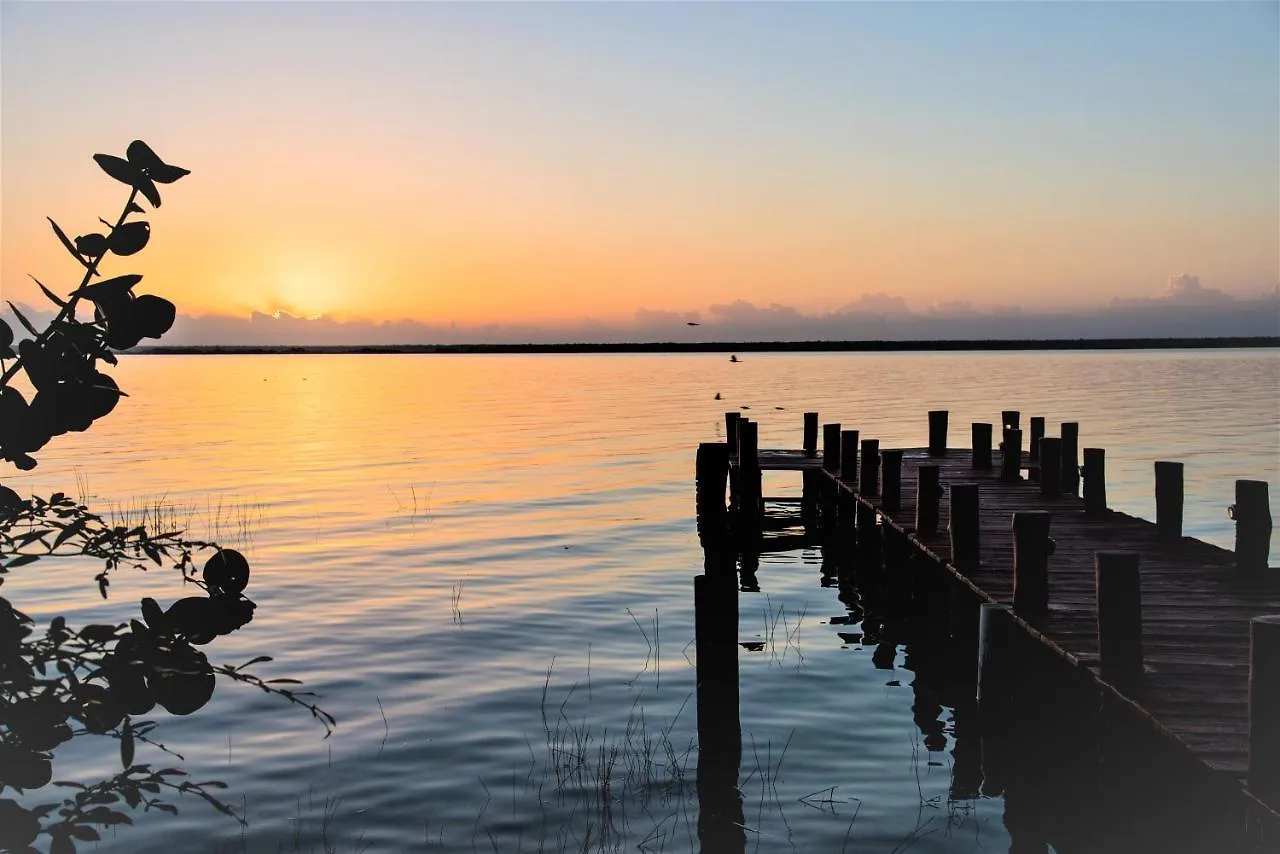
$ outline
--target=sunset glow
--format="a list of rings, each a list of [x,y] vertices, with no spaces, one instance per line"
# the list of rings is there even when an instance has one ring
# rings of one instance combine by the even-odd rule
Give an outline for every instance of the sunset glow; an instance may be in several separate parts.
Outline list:
[[[130,265],[189,315],[266,313],[444,324],[544,324],[630,320],[640,309],[695,313],[737,300],[825,313],[877,292],[904,299],[914,310],[959,299],[983,309],[1009,305],[1047,311],[1104,304],[1113,297],[1159,297],[1169,276],[1186,271],[1235,298],[1270,292],[1279,280],[1277,4],[153,4],[3,4],[3,289],[6,300],[41,302],[28,272],[72,288],[75,268],[48,232],[47,214],[78,235],[117,211],[123,194],[88,158],[140,138],[193,173],[152,218],[156,247]]]

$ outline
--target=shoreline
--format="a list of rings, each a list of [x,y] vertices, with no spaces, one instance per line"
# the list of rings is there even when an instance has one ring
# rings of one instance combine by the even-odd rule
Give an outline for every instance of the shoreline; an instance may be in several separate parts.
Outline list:
[[[697,353],[768,352],[944,352],[969,351],[1115,350],[1280,348],[1280,336],[1254,337],[956,340],[776,341],[724,342],[639,342],[617,343],[337,345],[162,345],[138,347],[122,353],[133,355],[270,355],[305,354],[457,354]]]

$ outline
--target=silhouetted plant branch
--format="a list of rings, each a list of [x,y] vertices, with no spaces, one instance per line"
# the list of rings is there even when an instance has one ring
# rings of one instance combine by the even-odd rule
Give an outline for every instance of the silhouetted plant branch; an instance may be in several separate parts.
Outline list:
[[[224,814],[242,820],[210,791],[226,787],[220,781],[187,781],[185,771],[134,762],[138,742],[183,758],[151,737],[156,722],[133,719],[159,706],[173,715],[190,715],[212,697],[217,675],[261,689],[308,710],[330,735],[336,720],[292,687],[298,680],[255,676],[246,668],[272,659],[261,655],[240,666],[212,665],[198,648],[249,623],[256,605],[243,594],[249,580],[249,564],[239,552],[205,541],[185,539],[183,530],[152,532],[144,525],[114,524],[62,493],[26,499],[0,484],[0,585],[10,571],[50,557],[86,557],[103,562],[94,580],[106,599],[111,573],[123,567],[170,566],[203,594],[178,599],[165,608],[149,597],[140,601],[141,619],[72,628],[61,615],[53,618],[43,633],[36,633],[34,620],[0,596],[0,788],[25,792],[51,785],[78,790],[64,801],[27,808],[8,798],[0,798],[0,849],[27,851],[42,833],[50,836],[49,854],[75,852],[75,841],[97,841],[97,827],[133,823],[118,807],[176,812],[177,808],[158,797],[163,791],[199,797]],[[134,273],[94,282],[105,255],[132,256],[150,242],[150,223],[128,217],[143,213],[138,196],[159,208],[158,183],[169,184],[190,173],[162,161],[144,142],[132,142],[125,158],[99,154],[94,158],[109,176],[130,186],[129,197],[114,225],[102,220],[108,231],[71,238],[50,218],[55,236],[85,270],[80,285],[64,299],[36,279],[36,283],[59,312],[41,331],[12,302],[9,309],[31,336],[14,345],[13,330],[0,319],[0,457],[24,471],[36,467],[35,454],[54,436],[82,431],[111,411],[124,393],[111,377],[97,370],[97,360],[116,365],[114,351],[130,349],[144,337],[160,338],[171,326],[177,311],[171,302],[157,296],[132,292],[143,277]],[[75,736],[107,735],[118,742],[122,772],[92,785],[52,780],[52,751]],[[36,392],[30,401],[10,383],[22,372]],[[94,304],[94,321],[78,320],[75,310],[82,299]],[[199,573],[193,556],[212,550]]]

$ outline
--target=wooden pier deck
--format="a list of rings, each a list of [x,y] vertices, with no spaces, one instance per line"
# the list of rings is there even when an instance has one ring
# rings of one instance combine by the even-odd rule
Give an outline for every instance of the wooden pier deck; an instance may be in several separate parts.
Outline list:
[[[1067,660],[1093,674],[1102,688],[1130,705],[1220,776],[1237,780],[1247,792],[1250,766],[1250,624],[1253,617],[1280,614],[1280,568],[1238,569],[1235,553],[1189,537],[1163,538],[1154,523],[1112,510],[1086,515],[1084,500],[1070,494],[1042,495],[1039,483],[1024,477],[1016,481],[1002,479],[1002,450],[991,449],[991,468],[974,468],[969,448],[949,448],[943,455],[921,448],[903,449],[900,502],[889,510],[878,495],[858,493],[858,472],[846,472],[844,477],[824,466],[822,450],[815,453],[810,433],[805,439],[810,450],[752,449],[760,470],[816,472],[814,476],[876,512],[881,526],[891,526],[985,602],[1012,604],[1014,596],[1014,513],[1048,511],[1054,548],[1048,560],[1048,612],[1015,615],[1018,624]],[[1100,666],[1095,552],[1126,551],[1140,556],[1142,679],[1118,684],[1103,679]],[[954,483],[978,485],[980,562],[953,564],[947,498],[939,501],[936,533],[915,533],[918,472],[924,464],[937,466],[944,495]],[[1037,465],[1023,451],[1019,467],[1024,476]],[[731,454],[730,478],[742,477],[741,462]],[[1275,794],[1264,799],[1276,809]],[[1280,720],[1261,724],[1276,729]]]

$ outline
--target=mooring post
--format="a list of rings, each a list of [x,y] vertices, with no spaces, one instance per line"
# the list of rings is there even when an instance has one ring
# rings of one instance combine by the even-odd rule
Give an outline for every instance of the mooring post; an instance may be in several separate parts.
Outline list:
[[[1014,545],[1014,576],[1013,607],[1018,616],[1025,618],[1040,616],[1047,612],[1049,599],[1048,570],[1048,558],[1052,554],[1054,545],[1049,535],[1051,515],[1048,511],[1023,511],[1013,513],[1012,522]]]
[[[1156,519],[1157,536],[1161,539],[1171,541],[1179,540],[1182,536],[1183,517],[1184,475],[1184,463],[1171,461],[1156,461],[1154,465],[1155,481]]]
[[[738,411],[724,412],[726,431],[726,441],[730,458],[733,463],[737,461],[738,444],[737,437],[738,433],[737,424],[741,416]]]
[[[841,428],[840,423],[828,423],[823,425],[823,448],[822,463],[824,470],[835,474],[839,468],[839,463]]]
[[[740,506],[752,527],[757,525],[763,512],[762,477],[758,456],[758,423],[747,419],[739,419],[738,425],[739,441],[739,481]]]
[[[1021,480],[1022,430],[1014,428],[1008,428],[1003,431],[1001,469],[1001,481],[1016,482]]]
[[[900,509],[901,503],[901,470],[904,451],[900,449],[888,449],[880,452],[881,462],[881,479],[880,491],[881,505],[885,510],[894,511]]]
[[[856,481],[859,446],[859,430],[841,430],[839,448],[838,475],[840,480],[853,485]]]
[[[817,456],[818,424],[819,412],[804,412],[803,417],[803,445],[804,455],[809,458],[813,458]]]
[[[979,716],[983,721],[983,731],[989,731],[989,724],[998,729],[1007,724],[1013,681],[1012,657],[1009,649],[1015,627],[1012,608],[1006,604],[983,603],[980,607],[978,631],[978,669],[976,689]]]
[[[1020,411],[1014,410],[1003,410],[1001,414],[1001,421],[1002,429],[1020,429]]]
[[[950,484],[950,522],[951,564],[959,569],[978,567],[980,561],[979,520],[979,486],[975,483]]]
[[[1079,438],[1079,426],[1077,422],[1062,422],[1061,426],[1060,465],[1060,484],[1063,492],[1071,496],[1078,496],[1080,479],[1078,450]]]
[[[988,423],[973,422],[971,426],[972,441],[971,462],[971,467],[975,469],[990,469],[992,464],[992,425]]]
[[[861,461],[859,474],[858,489],[859,494],[870,497],[878,495],[879,467],[879,439],[863,439],[861,443]]]
[[[936,410],[928,412],[929,436],[928,452],[930,456],[945,456],[947,449],[947,433],[949,412],[945,410]]]
[[[1082,489],[1086,516],[1093,518],[1105,516],[1107,509],[1107,501],[1105,475],[1105,450],[1100,448],[1084,448],[1083,453],[1082,475],[1083,481]]]
[[[930,537],[937,533],[939,516],[939,504],[942,493],[939,478],[939,469],[938,465],[924,464],[917,468],[917,489],[915,527],[917,536]]]
[[[1095,579],[1100,667],[1102,678],[1122,688],[1135,686],[1142,678],[1143,666],[1141,597],[1138,553],[1130,551],[1100,551],[1095,553]]]
[[[1267,569],[1273,527],[1269,504],[1268,483],[1264,481],[1250,480],[1235,480],[1235,503],[1228,508],[1229,517],[1236,522],[1235,551],[1237,568],[1246,571]]]
[[[1274,807],[1280,806],[1280,614],[1252,617],[1250,624],[1249,713],[1249,788],[1256,794],[1265,794],[1269,803]]]
[[[871,506],[855,497],[850,498],[855,504],[856,528],[856,544],[858,551],[862,558],[864,567],[871,568],[881,546],[881,536],[879,530],[877,510]]]
[[[1029,452],[1029,460],[1035,462],[1040,462],[1040,442],[1045,434],[1045,418],[1041,416],[1031,416],[1030,421]],[[1034,475],[1032,479],[1037,479],[1039,475]]]
[[[1040,495],[1047,497],[1058,497],[1061,493],[1061,439],[1054,437],[1042,437],[1039,444],[1040,450]]]
[[[701,443],[698,448],[696,459],[695,488],[698,529],[710,531],[718,527],[723,528],[725,520],[725,489],[729,468],[728,447],[726,443]]]

